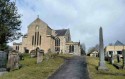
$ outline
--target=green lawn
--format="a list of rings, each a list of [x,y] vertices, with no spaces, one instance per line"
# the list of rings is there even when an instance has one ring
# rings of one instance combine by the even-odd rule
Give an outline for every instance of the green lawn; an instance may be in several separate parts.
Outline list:
[[[90,77],[93,79],[125,79],[125,70],[119,70],[115,68],[115,67],[110,64],[108,63],[110,62],[106,62],[107,68],[108,66],[109,71],[99,71],[97,70],[99,59],[94,57],[87,57],[88,66],[89,74],[90,72]]]
[[[20,63],[24,66],[22,68],[18,70],[12,71],[1,76],[0,75],[0,79],[47,79],[49,75],[50,76],[53,72],[54,74],[54,71],[58,69],[60,65],[62,65],[64,61],[64,59],[58,56],[56,56],[56,57],[52,59],[52,58],[47,61],[48,60],[44,60],[41,64],[36,64],[36,58],[30,58],[29,56],[25,56],[24,61],[23,59]]]
[[[73,57],[73,55],[71,54],[60,54],[57,56],[68,58]]]

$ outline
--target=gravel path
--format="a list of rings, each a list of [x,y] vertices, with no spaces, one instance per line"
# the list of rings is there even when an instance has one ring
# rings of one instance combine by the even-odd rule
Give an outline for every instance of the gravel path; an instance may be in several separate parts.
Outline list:
[[[87,68],[86,58],[83,56],[75,56],[75,57],[68,59],[66,59],[65,63],[51,76],[47,79],[90,79],[89,76],[89,74]]]

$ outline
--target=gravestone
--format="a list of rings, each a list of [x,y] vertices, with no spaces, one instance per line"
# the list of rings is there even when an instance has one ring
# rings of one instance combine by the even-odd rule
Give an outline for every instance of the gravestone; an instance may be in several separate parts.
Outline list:
[[[111,54],[110,63],[113,64],[114,64],[114,60],[113,51]]]
[[[24,58],[23,54],[20,53],[19,55],[19,59],[22,60],[24,60]]]
[[[3,51],[0,51],[0,73],[2,71],[6,71],[7,58],[7,53]]]
[[[108,70],[108,69],[105,64],[104,55],[104,50],[103,37],[103,32],[102,27],[100,27],[99,32],[99,63],[98,70]]]
[[[121,58],[119,54],[117,54],[117,61],[118,63],[121,62]]]
[[[18,69],[20,68],[19,59],[19,55],[18,51],[14,50],[10,52],[9,52],[8,56],[8,60],[7,67],[8,71]]]
[[[121,52],[123,52],[123,69],[125,69],[125,49]]]
[[[36,57],[36,51],[35,50],[31,50],[30,55],[31,58]]]
[[[50,56],[48,52],[46,55],[45,53],[45,58],[47,62],[50,58]]]
[[[37,53],[37,64],[42,62],[43,60],[44,51],[39,49],[39,48],[36,49]]]

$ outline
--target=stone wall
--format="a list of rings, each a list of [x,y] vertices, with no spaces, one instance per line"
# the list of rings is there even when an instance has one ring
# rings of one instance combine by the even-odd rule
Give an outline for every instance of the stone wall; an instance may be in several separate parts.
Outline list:
[[[68,42],[70,43],[66,43],[66,53],[74,54],[75,55],[79,55],[80,57],[81,53],[81,48],[78,42]],[[70,45],[74,46],[74,52],[69,52],[69,47]]]
[[[24,53],[22,46],[22,43],[14,43],[13,45],[13,49],[18,51],[22,53]]]
[[[79,45],[77,44],[75,44],[74,47],[74,55],[79,55],[80,57],[81,53],[81,50]]]

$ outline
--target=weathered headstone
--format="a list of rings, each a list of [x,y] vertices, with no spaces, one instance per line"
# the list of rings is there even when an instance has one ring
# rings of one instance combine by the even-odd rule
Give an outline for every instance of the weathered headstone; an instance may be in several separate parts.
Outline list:
[[[36,51],[35,50],[31,50],[30,55],[31,58],[36,57]]]
[[[10,70],[19,69],[20,68],[19,59],[19,55],[18,51],[14,50],[10,52],[9,51],[8,59],[7,68],[10,72]]]
[[[0,51],[0,71],[6,71],[7,58],[7,53],[3,51]]]
[[[20,60],[24,60],[24,58],[23,54],[20,53],[19,56]]]
[[[59,52],[57,52],[57,55],[59,55]],[[62,52],[61,53],[62,55]]]
[[[108,69],[105,64],[104,55],[104,50],[103,37],[103,32],[102,27],[100,27],[99,32],[99,63],[98,70],[108,70]]]
[[[43,57],[44,51],[39,49],[38,47],[37,49],[37,64],[42,62],[43,61]]]
[[[45,55],[45,59],[48,61],[51,57],[52,59],[52,53],[50,49],[48,49],[48,51]]]
[[[125,69],[125,50],[122,51],[123,55],[123,69]]]
[[[114,60],[113,51],[111,54],[110,63],[113,64],[114,64]]]
[[[108,54],[107,55],[105,58],[106,61],[110,62],[110,58]]]
[[[45,54],[45,60],[48,61],[49,59],[49,55],[47,54]]]
[[[121,62],[121,58],[119,54],[117,54],[117,61],[118,63]]]

